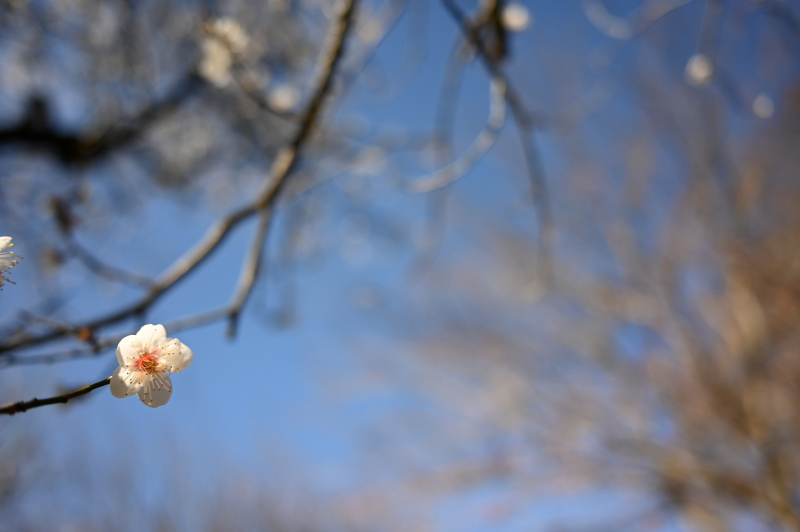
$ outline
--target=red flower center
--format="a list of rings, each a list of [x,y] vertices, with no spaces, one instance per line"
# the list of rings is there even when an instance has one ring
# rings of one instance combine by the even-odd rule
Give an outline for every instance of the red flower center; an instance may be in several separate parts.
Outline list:
[[[159,365],[157,356],[152,354],[141,356],[137,362],[137,370],[150,374],[158,370]]]

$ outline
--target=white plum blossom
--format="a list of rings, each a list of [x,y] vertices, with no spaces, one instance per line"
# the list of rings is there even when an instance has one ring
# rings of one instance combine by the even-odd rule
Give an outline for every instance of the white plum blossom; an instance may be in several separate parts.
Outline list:
[[[773,115],[775,108],[774,101],[767,95],[761,92],[754,100],[752,104],[753,113],[758,117],[765,119],[769,118]]]
[[[710,83],[714,74],[714,65],[712,59],[706,55],[698,53],[692,56],[686,65],[685,74],[685,78],[688,83],[694,86],[701,86]]]
[[[244,29],[233,19],[225,17],[207,22],[204,27],[205,36],[201,44],[202,54],[202,60],[199,67],[200,74],[210,82],[220,87],[226,86],[232,80],[230,71],[236,57],[244,53],[249,42],[249,37]]]
[[[531,16],[529,11],[524,5],[517,3],[510,3],[505,6],[501,13],[501,23],[506,30],[513,32],[519,32],[523,31],[529,27],[531,23]]]
[[[268,97],[271,106],[277,110],[282,112],[289,111],[299,103],[300,99],[300,94],[297,88],[290,85],[278,85],[273,87]]]
[[[4,236],[0,238],[0,288],[6,283],[15,284],[4,275],[8,274],[13,267],[18,264],[18,259],[22,258],[14,253],[13,251],[6,251],[9,249],[14,247],[11,237]]]
[[[120,365],[111,377],[110,390],[115,397],[122,398],[138,393],[140,400],[146,405],[154,408],[166,404],[171,397],[172,385],[169,374],[181,372],[193,362],[193,352],[177,339],[167,338],[165,328],[161,325],[143,325],[136,335],[129,335],[121,340],[116,351],[117,359]]]

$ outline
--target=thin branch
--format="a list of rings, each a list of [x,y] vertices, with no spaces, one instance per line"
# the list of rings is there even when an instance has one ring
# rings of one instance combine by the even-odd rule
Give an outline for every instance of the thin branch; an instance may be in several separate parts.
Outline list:
[[[211,227],[200,241],[185,255],[176,261],[152,286],[148,293],[138,301],[110,314],[73,326],[55,327],[49,332],[34,336],[25,336],[0,345],[0,353],[6,352],[25,347],[37,345],[49,342],[65,336],[74,335],[78,331],[85,329],[92,331],[121,321],[144,312],[166,292],[173,287],[207,258],[227,236],[231,230],[258,210],[252,205],[248,205],[220,220]]]
[[[261,210],[259,221],[247,259],[243,265],[236,291],[229,306],[228,319],[229,317],[228,337],[235,337],[241,312],[254,286],[261,263],[268,232],[272,216],[272,210],[268,207]]]
[[[144,311],[157,299],[199,265],[211,254],[234,227],[258,211],[262,216],[248,260],[245,265],[236,294],[230,306],[223,312],[213,311],[204,317],[213,322],[226,316],[235,320],[244,304],[252,288],[260,262],[272,210],[272,205],[279,194],[287,177],[296,164],[302,146],[313,130],[344,49],[344,42],[351,26],[356,0],[342,0],[338,21],[331,32],[318,68],[316,88],[308,104],[297,132],[291,142],[278,153],[270,171],[265,189],[255,202],[222,219],[209,230],[193,249],[175,263],[155,282],[147,295],[137,303],[108,316],[94,320],[84,325],[58,327],[53,331],[40,336],[30,337],[5,346],[0,346],[0,351],[7,351],[19,347],[38,344],[81,330],[93,331],[99,327],[117,322]],[[72,398],[85,394],[110,383],[110,378],[65,394],[41,400],[35,398],[31,401],[11,403],[0,408],[0,414],[12,414],[43,406],[67,402]]]
[[[238,62],[236,62],[231,70],[233,78],[237,85],[248,98],[260,108],[279,118],[290,121],[294,121],[298,118],[294,113],[278,109],[271,104],[259,91],[258,88],[251,78],[245,66]]]
[[[71,399],[87,394],[96,389],[109,385],[111,381],[111,377],[93,384],[79,388],[73,391],[60,395],[44,399],[39,399],[35,398],[29,401],[21,401],[4,405],[0,409],[0,414],[13,415],[17,413],[21,413],[31,409],[49,405],[66,403]]]
[[[35,336],[25,336],[0,345],[0,353],[48,342],[72,334],[77,330],[87,329],[91,331],[122,321],[127,318],[143,313],[164,294],[206,260],[218,247],[234,228],[254,214],[271,206],[282,190],[287,178],[297,163],[301,149],[313,130],[325,99],[328,94],[341,57],[343,53],[345,41],[351,27],[356,0],[343,0],[340,4],[340,12],[336,22],[329,35],[317,68],[315,88],[300,121],[298,129],[289,144],[279,151],[274,160],[267,177],[265,187],[256,200],[216,222],[197,243],[193,248],[180,258],[156,280],[146,295],[138,301],[111,314],[70,327],[58,327],[49,332]]]
[[[531,191],[537,214],[540,235],[541,267],[540,271],[546,282],[552,280],[553,271],[551,265],[552,260],[551,256],[555,232],[549,192],[534,135],[534,130],[537,125],[535,118],[526,108],[521,98],[511,84],[500,65],[499,59],[488,50],[479,31],[479,25],[473,24],[453,0],[442,0],[444,7],[459,26],[465,38],[475,49],[484,66],[493,79],[500,79],[505,82],[506,98],[519,134],[525,156],[528,173],[531,184]]]
[[[329,34],[325,52],[317,66],[317,84],[300,123],[298,130],[289,145],[280,151],[274,161],[270,171],[270,178],[265,189],[260,198],[256,203],[256,209],[260,210],[270,204],[282,190],[286,177],[297,163],[300,148],[312,132],[325,98],[331,87],[333,76],[343,53],[345,40],[350,28],[357,0],[342,0],[336,25]]]
[[[111,266],[105,264],[84,248],[71,236],[66,239],[69,252],[77,258],[85,267],[98,276],[103,277],[112,281],[135,286],[149,288],[154,284],[151,280],[133,273]]]
[[[62,351],[22,356],[10,352],[0,359],[0,369],[12,366],[50,364],[72,360],[96,357],[117,345],[128,334],[116,334],[102,339],[95,339],[90,347],[82,348],[75,348]],[[166,330],[173,332],[178,332],[202,326],[223,320],[231,314],[228,306],[211,310],[170,321],[164,324]]]
[[[464,73],[463,63],[459,59],[458,50],[462,44],[459,38],[445,69],[439,92],[435,116],[434,137],[438,154],[442,158],[441,165],[452,159],[454,151],[453,146],[453,133],[455,126],[455,121]],[[418,277],[428,270],[435,260],[437,251],[442,241],[444,232],[446,209],[448,196],[447,189],[443,189],[426,196],[426,216],[422,237],[415,260],[409,268],[408,273],[410,278]]]
[[[443,168],[425,177],[413,180],[410,184],[404,187],[407,192],[413,194],[419,194],[428,193],[442,188],[451,184],[469,172],[494,144],[505,121],[506,111],[506,82],[500,78],[493,78],[490,85],[490,113],[484,128],[463,155]]]
[[[118,344],[123,335],[116,338],[110,338],[96,344],[96,347],[88,348],[77,348],[51,353],[38,354],[25,356],[19,356],[12,353],[0,359],[0,369],[3,369],[14,366],[19,366],[52,364],[69,360],[73,360],[89,358],[93,358]]]
[[[451,58],[447,64],[438,96],[437,108],[435,116],[435,137],[437,142],[444,147],[447,159],[452,157],[453,132],[455,127],[455,119],[464,76],[464,68],[458,56],[457,46],[451,53]]]

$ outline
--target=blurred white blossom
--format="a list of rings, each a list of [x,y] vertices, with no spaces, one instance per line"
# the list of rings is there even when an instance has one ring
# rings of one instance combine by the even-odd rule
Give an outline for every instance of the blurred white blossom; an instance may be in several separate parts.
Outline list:
[[[298,89],[290,85],[278,85],[271,90],[269,94],[269,102],[273,108],[279,111],[289,111],[297,105],[300,99],[300,95]]]
[[[11,237],[4,236],[0,238],[0,288],[6,283],[15,284],[4,275],[8,274],[13,267],[18,264],[18,259],[22,258],[14,253],[13,251],[6,251],[9,249],[14,247]]]
[[[501,21],[504,28],[509,31],[514,32],[519,32],[529,28],[531,21],[531,16],[529,11],[524,5],[517,3],[510,3],[504,7],[501,16]]]
[[[696,54],[691,57],[686,66],[685,73],[685,78],[688,83],[695,86],[699,86],[707,84],[711,81],[714,73],[714,67],[711,58],[703,54]]]
[[[212,83],[218,86],[225,86],[231,81],[230,69],[236,56],[242,54],[247,47],[250,38],[245,31],[235,20],[228,18],[221,18],[205,24],[202,46],[202,58],[199,69],[202,76]]]
[[[129,335],[121,340],[116,351],[117,360],[120,365],[111,377],[110,390],[115,397],[122,398],[138,393],[140,400],[146,405],[154,408],[166,404],[171,397],[172,385],[169,373],[177,373],[189,367],[193,360],[193,352],[177,339],[167,338],[165,328],[161,325],[148,324],[142,327],[136,335]]]
[[[775,107],[772,99],[767,95],[761,92],[754,100],[752,106],[753,112],[757,117],[765,119],[769,118],[773,115]]]

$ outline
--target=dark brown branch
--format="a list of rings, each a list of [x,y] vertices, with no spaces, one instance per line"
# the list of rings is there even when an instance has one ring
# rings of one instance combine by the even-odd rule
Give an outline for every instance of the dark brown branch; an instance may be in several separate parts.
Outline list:
[[[183,102],[195,93],[202,84],[202,80],[191,72],[169,92],[163,99],[152,104],[133,118],[119,118],[126,124],[109,127],[106,131],[80,132],[65,132],[58,129],[52,122],[47,100],[40,96],[31,96],[25,116],[17,123],[0,130],[0,145],[14,145],[51,154],[64,165],[87,164],[102,158],[112,152],[127,147],[141,137],[151,125],[176,109]]]
[[[93,384],[79,388],[73,391],[60,395],[44,399],[39,399],[35,398],[29,401],[21,401],[4,405],[0,409],[0,414],[13,415],[17,413],[21,413],[31,409],[49,405],[66,403],[71,399],[87,394],[92,391],[110,384],[111,377]]]

